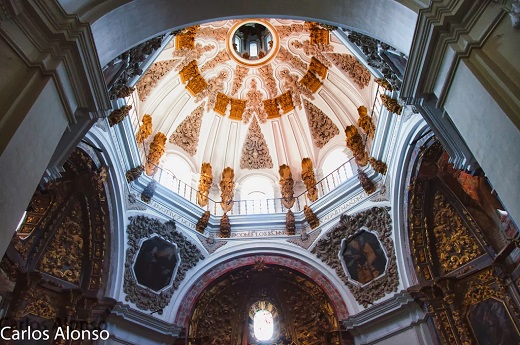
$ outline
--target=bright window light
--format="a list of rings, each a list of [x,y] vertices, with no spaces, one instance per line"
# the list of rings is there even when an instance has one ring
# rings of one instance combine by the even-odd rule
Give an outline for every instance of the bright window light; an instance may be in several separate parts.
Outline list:
[[[253,321],[254,321],[254,333],[257,340],[261,341],[265,341],[270,339],[273,335],[274,330],[273,319],[271,312],[264,310],[260,310],[255,313]]]

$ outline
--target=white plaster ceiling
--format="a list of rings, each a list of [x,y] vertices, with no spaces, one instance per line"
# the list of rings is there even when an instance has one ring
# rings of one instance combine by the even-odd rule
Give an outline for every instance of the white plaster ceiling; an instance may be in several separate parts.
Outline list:
[[[345,126],[356,124],[358,117],[357,108],[362,105],[371,110],[378,85],[372,79],[367,87],[360,88],[348,74],[342,70],[324,53],[317,58],[330,66],[321,87],[310,96],[301,95],[301,108],[295,104],[295,109],[276,118],[261,122],[258,114],[252,115],[257,119],[272,159],[272,169],[241,169],[240,164],[244,144],[252,119],[245,122],[229,118],[229,105],[224,116],[211,109],[207,109],[208,97],[199,99],[188,92],[185,84],[180,81],[179,68],[189,61],[179,52],[173,39],[157,58],[156,62],[174,60],[175,67],[162,78],[138,107],[139,119],[145,114],[152,115],[153,133],[144,143],[148,145],[156,133],[161,132],[169,139],[181,122],[205,101],[203,117],[196,152],[193,156],[177,145],[167,141],[166,150],[161,162],[165,162],[172,155],[178,155],[186,159],[193,172],[192,181],[184,181],[196,188],[202,162],[209,162],[213,168],[213,184],[218,184],[223,169],[229,166],[235,170],[235,179],[238,183],[248,176],[260,174],[268,177],[274,182],[279,180],[278,167],[283,164],[288,164],[296,181],[301,180],[301,160],[306,157],[311,158],[315,168],[319,169],[324,157],[335,148],[345,148]],[[225,38],[221,35],[235,24],[237,20],[227,20],[200,25],[199,33],[195,36],[195,44],[207,48],[195,61],[206,82],[224,71],[228,75],[224,82],[222,92],[229,97],[247,100],[252,80],[256,81],[257,89],[261,92],[263,100],[276,97],[289,90],[281,74],[284,69],[301,79],[307,71],[296,67],[280,57],[280,53],[269,62],[273,72],[275,87],[269,90],[268,81],[261,73],[259,68],[250,67],[236,92],[232,94],[237,62],[232,59],[218,63],[212,68],[204,67],[226,48]],[[305,99],[321,110],[339,128],[339,133],[321,148],[316,145],[312,137],[304,105]],[[313,55],[319,54],[319,48],[309,55],[296,43],[310,40],[310,31],[304,30],[280,36],[280,47],[287,50],[303,66],[309,66]],[[288,30],[296,24],[305,24],[301,21],[282,19],[263,19],[279,30]],[[330,46],[325,47],[335,53],[350,54],[349,50],[330,32]]]

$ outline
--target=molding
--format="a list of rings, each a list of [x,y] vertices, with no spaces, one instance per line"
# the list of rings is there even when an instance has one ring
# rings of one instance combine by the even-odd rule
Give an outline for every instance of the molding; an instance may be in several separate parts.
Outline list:
[[[112,310],[111,317],[116,317],[121,318],[127,321],[137,325],[145,327],[150,330],[166,335],[172,336],[178,338],[182,328],[176,325],[166,321],[160,320],[147,313],[137,311],[128,305],[118,301]]]

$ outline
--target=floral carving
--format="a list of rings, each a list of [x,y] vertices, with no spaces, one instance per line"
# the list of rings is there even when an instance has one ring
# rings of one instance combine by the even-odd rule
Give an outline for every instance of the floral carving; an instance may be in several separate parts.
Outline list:
[[[463,222],[461,217],[441,193],[437,191],[434,198],[433,209],[434,215],[433,234],[437,242],[435,249],[444,273],[448,273],[467,263],[476,258],[484,253],[483,249],[479,246],[475,238],[470,232]]]
[[[191,95],[195,96],[199,93],[206,89],[208,85],[205,79],[200,74],[197,69],[197,74],[189,80],[187,86],[186,84],[186,88],[190,93]]]
[[[231,106],[229,119],[237,120],[242,121],[242,116],[246,106],[246,100],[237,99],[231,98],[230,100]]]
[[[308,205],[305,205],[304,208],[304,213],[305,217],[311,228],[312,229],[314,229],[319,226],[320,223],[319,220],[312,210]]]
[[[234,172],[232,168],[226,167],[222,173],[222,177],[220,182],[221,194],[221,206],[225,214],[232,209],[234,203],[233,199],[234,195],[235,184],[234,177]]]
[[[339,69],[348,74],[351,79],[362,89],[370,84],[371,77],[371,73],[353,56],[349,54],[327,53],[326,55]]]
[[[176,71],[180,71],[192,61],[197,60],[205,53],[215,49],[215,46],[210,44],[203,46],[199,43],[196,43],[193,49],[186,48],[182,48],[174,51],[172,55],[175,58],[180,58],[178,64],[175,68]]]
[[[391,220],[389,212],[389,208],[378,207],[349,216],[345,214],[341,216],[339,224],[322,237],[315,246],[312,251],[315,255],[334,270],[338,276],[345,284],[349,289],[358,303],[366,307],[387,294],[397,290],[399,282],[394,246],[392,239]],[[388,262],[386,266],[385,273],[380,278],[372,280],[363,286],[354,283],[349,280],[346,273],[343,268],[338,256],[341,246],[341,241],[357,234],[363,226],[369,229],[372,233],[376,233],[378,238],[384,249]]]
[[[368,161],[368,156],[365,149],[365,144],[362,137],[359,133],[357,127],[353,125],[346,127],[345,131],[346,137],[346,145],[352,152],[355,159],[356,164],[363,167],[367,165]]]
[[[261,123],[265,123],[267,120],[267,114],[265,111],[264,106],[262,100],[263,96],[261,92],[257,88],[257,83],[255,79],[252,79],[250,85],[250,89],[247,93],[247,101],[245,110],[243,116],[243,123],[248,123],[251,118],[255,112],[258,118]]]
[[[392,85],[385,79],[381,78],[377,78],[373,80],[380,86],[389,91],[393,91]]]
[[[152,134],[152,119],[151,115],[147,114],[145,114],[142,119],[142,124],[141,124],[138,132],[136,137],[136,141],[138,144],[142,144],[146,138]]]
[[[135,91],[135,87],[129,87],[125,85],[121,85],[119,89],[116,94],[112,94],[112,91],[110,94],[110,99],[114,100],[118,98],[124,98],[128,97]]]
[[[226,50],[221,50],[216,56],[204,64],[201,68],[201,72],[204,72],[209,71],[214,69],[217,65],[222,64],[231,59],[229,55]]]
[[[289,209],[287,213],[286,214],[286,235],[295,235],[296,231],[295,220],[294,213]]]
[[[301,33],[306,31],[306,29],[303,24],[290,24],[292,25],[287,25],[275,26],[275,27],[280,38],[284,38],[288,37],[294,33]]]
[[[194,59],[190,62],[179,71],[179,74],[181,81],[183,84],[200,74],[198,69],[197,62]]]
[[[244,78],[249,72],[249,68],[243,66],[237,65],[236,67],[231,94],[231,95],[235,95],[238,91],[241,86],[242,86]]]
[[[160,132],[155,135],[153,140],[150,144],[149,150],[145,167],[146,174],[150,176],[154,174],[159,163],[160,159],[164,153],[165,149],[166,137],[163,133]]]
[[[296,40],[291,42],[293,46],[298,49],[302,49],[307,56],[315,57],[323,64],[328,67],[332,66],[330,62],[327,60],[323,54],[325,52],[331,52],[334,50],[333,46],[327,43],[318,43],[312,44],[310,40],[305,40],[307,41],[301,42]],[[327,31],[327,35],[329,34]]]
[[[387,165],[386,163],[376,159],[374,157],[370,157],[369,156],[368,161],[370,164],[374,169],[374,170],[383,175],[385,175],[387,171]]]
[[[224,41],[226,38],[229,29],[226,27],[217,28],[209,27],[198,28],[197,36],[204,37],[213,38],[217,40],[218,41]]]
[[[358,173],[357,175],[361,185],[367,194],[372,194],[375,190],[376,189],[374,184],[362,170],[358,167]]]
[[[206,110],[209,111],[216,107],[217,98],[218,92],[222,93],[224,90],[224,83],[228,76],[228,71],[223,70],[218,73],[216,77],[213,77],[207,80],[207,87],[196,95],[195,102],[199,102],[207,97],[207,105]]]
[[[370,115],[369,117],[367,113],[367,109],[365,106],[361,106],[357,108],[359,116],[358,121],[358,126],[366,133],[368,137],[373,138],[375,133],[375,128],[374,123],[373,125]]]
[[[312,203],[318,199],[318,191],[316,188],[316,183],[313,166],[312,162],[310,158],[302,158],[302,169],[301,176],[304,183],[307,189],[307,196]]]
[[[211,187],[213,179],[212,170],[210,163],[202,163],[198,189],[197,200],[198,204],[202,207],[206,206],[208,203],[208,198],[209,190]]]
[[[279,50],[278,54],[276,58],[282,61],[287,63],[294,68],[295,68],[303,72],[307,71],[307,66],[300,58],[293,55],[290,51],[285,48],[281,46]]]
[[[269,92],[269,97],[272,98],[276,96],[278,92],[278,91],[272,68],[270,64],[268,64],[264,66],[259,68],[260,75],[264,80],[266,85]]]
[[[313,22],[305,22],[306,26],[307,26],[310,33],[310,44],[321,44],[328,45],[330,40],[330,34],[329,30],[332,30],[332,26],[325,28],[322,25],[324,24],[320,24]]]
[[[282,198],[282,203],[285,207],[289,209],[293,206],[295,201],[294,194],[294,181],[292,175],[291,170],[289,166],[284,164],[279,167],[280,182],[279,181]]]
[[[203,102],[189,115],[185,118],[170,137],[169,142],[177,145],[183,149],[192,156],[196,154],[199,137],[201,123],[204,110],[205,103]]]
[[[383,104],[389,111],[398,115],[401,115],[402,110],[402,106],[399,104],[397,100],[387,95],[381,94],[380,96]]]
[[[173,69],[177,61],[173,60],[169,60],[167,61],[162,61],[154,63],[146,72],[142,78],[139,81],[136,86],[140,101],[144,102],[149,95],[153,89],[163,77]]]
[[[267,145],[256,118],[254,118],[250,126],[242,151],[242,156],[240,162],[240,169],[269,169],[273,167],[273,163]]]
[[[111,112],[109,116],[108,115],[108,120],[110,127],[111,127],[119,123],[124,120],[125,117],[128,116],[129,112],[132,108],[132,106],[130,105],[123,105],[122,107]]]
[[[326,114],[325,114],[317,107],[310,102],[304,99],[304,105],[307,115],[309,125],[314,142],[317,147],[321,148],[327,144],[334,136],[339,134],[339,129]]]
[[[129,217],[130,223],[127,228],[128,240],[128,248],[126,252],[125,269],[123,289],[126,295],[125,300],[134,303],[140,310],[147,310],[161,314],[168,304],[174,292],[179,286],[188,271],[204,258],[200,250],[181,233],[176,230],[175,222],[171,220],[163,224],[157,220],[144,216],[137,216],[133,217]],[[138,254],[140,244],[143,239],[150,238],[152,234],[155,234],[165,241],[176,244],[176,247],[180,255],[180,263],[172,285],[159,293],[143,287],[137,283],[132,272],[134,263]]]
[[[280,76],[284,81],[284,88],[289,91],[292,97],[292,101],[294,105],[298,107],[298,109],[302,109],[302,105],[301,96],[303,95],[312,100],[314,100],[313,93],[307,88],[298,82],[298,76],[290,73],[288,69],[284,69],[280,72]]]

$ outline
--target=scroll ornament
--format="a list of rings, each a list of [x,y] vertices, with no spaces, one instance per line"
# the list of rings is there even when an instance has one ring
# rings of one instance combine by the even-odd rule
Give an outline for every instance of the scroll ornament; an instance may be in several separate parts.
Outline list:
[[[233,200],[235,185],[234,176],[234,172],[232,168],[226,167],[222,173],[222,178],[220,183],[221,193],[221,206],[224,212],[225,213],[231,210],[234,204]]]
[[[304,183],[307,189],[307,196],[312,203],[318,199],[318,191],[316,187],[316,181],[312,162],[310,158],[302,158],[302,171],[301,176]]]
[[[213,181],[212,170],[210,163],[203,163],[201,167],[201,171],[198,190],[197,199],[198,204],[202,207],[205,207],[208,203],[208,198],[209,190]]]
[[[289,165],[284,164],[279,167],[280,181],[279,181],[282,197],[282,203],[285,207],[289,209],[293,206],[295,201],[294,194],[294,182],[291,171]]]
[[[159,132],[154,137],[153,141],[150,143],[149,152],[147,156],[147,161],[145,167],[146,175],[150,176],[154,174],[156,170],[160,160],[165,151],[166,137],[163,133]]]

